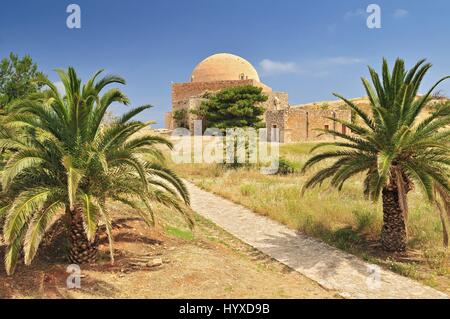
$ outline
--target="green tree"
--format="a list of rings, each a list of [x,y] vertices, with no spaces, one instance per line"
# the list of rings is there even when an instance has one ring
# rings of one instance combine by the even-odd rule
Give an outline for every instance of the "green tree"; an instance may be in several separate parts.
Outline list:
[[[126,84],[119,76],[108,76],[98,79],[101,70],[83,85],[72,67],[66,72],[61,70],[56,70],[65,88],[66,96],[61,96],[54,84],[47,80],[42,81],[51,89],[12,105],[2,127],[3,136],[0,140],[0,146],[14,151],[4,167],[1,178],[4,193],[2,197],[12,198],[0,210],[5,217],[4,236],[7,246],[5,260],[7,273],[12,273],[22,248],[26,265],[30,264],[46,231],[59,219],[63,217],[67,220],[67,234],[70,242],[68,256],[71,262],[79,264],[95,261],[98,248],[98,224],[104,223],[110,244],[111,260],[113,260],[113,239],[111,233],[111,218],[106,203],[109,199],[121,202],[129,206],[151,226],[154,222],[154,202],[171,207],[185,215],[189,222],[189,197],[185,185],[175,174],[163,165],[163,156],[157,145],[172,146],[170,142],[146,131],[146,123],[131,120],[135,116],[150,107],[144,106],[133,109],[107,125],[101,124],[110,105],[115,102],[128,105],[128,97],[117,88],[112,88],[100,95],[106,86],[113,83]]]
[[[262,88],[250,86],[244,86],[228,88],[222,90],[215,94],[208,96],[206,100],[202,103],[198,109],[192,111],[192,113],[198,115],[206,122],[206,126],[212,128],[218,128],[223,130],[227,128],[257,127],[262,120],[262,116],[266,110],[263,107],[256,104],[267,101],[268,97],[262,93]]]
[[[0,61],[0,108],[4,107],[8,104],[17,99],[23,98],[29,94],[37,92],[41,86],[36,80],[38,77],[42,77],[44,75],[39,71],[37,66],[29,55],[25,55],[23,58],[19,58],[19,56],[13,53],[10,53],[9,58],[5,58]]]
[[[335,94],[338,98],[342,99],[364,124],[360,125],[342,120],[335,120],[352,129],[353,134],[348,135],[332,130],[322,130],[327,134],[340,138],[334,142],[318,144],[313,150],[330,145],[336,146],[339,150],[325,151],[310,158],[303,168],[304,172],[319,163],[329,159],[335,159],[333,164],[317,171],[304,185],[305,189],[321,184],[327,179],[331,179],[331,185],[341,190],[344,184],[350,178],[361,173],[365,173],[364,186],[364,193],[375,201],[382,195],[383,209],[383,226],[381,236],[382,247],[388,251],[405,251],[407,247],[407,224],[408,210],[407,193],[416,185],[422,189],[429,201],[435,202],[435,190],[439,189],[442,195],[450,193],[450,150],[448,144],[450,133],[448,126],[450,122],[450,104],[443,104],[430,115],[423,113],[434,89],[448,77],[439,80],[425,95],[418,97],[420,85],[431,65],[425,64],[425,60],[420,61],[410,70],[406,72],[403,60],[398,59],[391,74],[387,61],[383,59],[382,78],[373,69],[369,67],[372,83],[362,78],[363,84],[371,104],[371,114],[367,114],[352,102],[339,95]]]

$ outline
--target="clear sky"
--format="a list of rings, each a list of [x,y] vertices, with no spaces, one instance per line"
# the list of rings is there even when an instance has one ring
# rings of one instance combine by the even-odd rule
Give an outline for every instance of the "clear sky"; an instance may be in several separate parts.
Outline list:
[[[134,105],[151,104],[155,107],[142,116],[141,120],[155,120],[163,127],[163,113],[169,111],[171,103],[170,88],[171,82],[187,82],[196,64],[211,54],[225,52],[237,54],[251,62],[259,71],[262,81],[276,90],[289,92],[291,104],[295,104],[332,99],[331,92],[338,92],[349,97],[363,96],[360,76],[367,76],[367,64],[372,65],[379,69],[382,56],[392,61],[398,56],[404,58],[409,66],[422,57],[429,59],[434,65],[425,82],[426,87],[443,75],[450,74],[450,0],[368,0],[314,0],[161,0],[157,1],[135,0],[0,0],[0,57],[6,56],[11,51],[32,56],[39,66],[52,80],[57,81],[53,68],[75,66],[84,80],[97,69],[104,68],[110,73],[120,74],[129,81],[124,90],[130,97]],[[81,29],[68,29],[66,25],[66,8],[71,2],[81,6]],[[382,29],[368,29],[366,7],[374,2],[381,7]],[[440,88],[450,95],[450,82]],[[116,106],[113,111],[120,114],[125,108]]]

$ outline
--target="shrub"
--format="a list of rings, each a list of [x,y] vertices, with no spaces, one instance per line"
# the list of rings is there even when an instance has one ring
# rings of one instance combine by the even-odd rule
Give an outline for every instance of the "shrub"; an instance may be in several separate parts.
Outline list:
[[[334,245],[339,248],[346,250],[350,249],[353,246],[357,245],[361,242],[361,238],[360,237],[352,228],[353,227],[345,227],[334,232],[333,237]]]
[[[294,163],[293,163],[289,161],[284,158],[280,158],[279,162],[279,166],[277,174],[280,175],[287,175],[295,173],[297,169]]]
[[[358,232],[360,232],[364,231],[368,229],[374,224],[376,217],[376,216],[373,212],[364,210],[362,211],[360,210],[356,211],[352,211],[353,216],[354,215]]]
[[[175,121],[175,123],[178,127],[183,128],[188,128],[187,119],[187,112],[185,109],[181,109],[179,110],[175,110],[173,113],[173,118]]]
[[[254,185],[250,184],[244,184],[240,186],[240,193],[244,196],[249,196],[256,193],[257,191],[256,187]]]

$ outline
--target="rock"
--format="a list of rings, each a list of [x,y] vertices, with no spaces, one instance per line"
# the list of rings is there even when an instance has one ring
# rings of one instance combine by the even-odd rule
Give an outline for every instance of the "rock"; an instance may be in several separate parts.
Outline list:
[[[163,262],[162,258],[156,258],[152,260],[147,263],[147,266],[150,267],[157,267],[162,265],[163,263]]]
[[[129,263],[131,266],[140,267],[146,267],[147,265],[146,263],[142,262],[131,262]]]

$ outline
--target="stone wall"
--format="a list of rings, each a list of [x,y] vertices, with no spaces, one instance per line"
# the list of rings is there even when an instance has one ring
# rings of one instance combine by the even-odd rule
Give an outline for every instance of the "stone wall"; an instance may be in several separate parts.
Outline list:
[[[174,129],[174,125],[173,116],[172,112],[166,112],[164,116],[165,126],[166,129],[172,130]]]
[[[328,129],[337,131],[346,134],[351,134],[350,130],[341,124],[331,119],[334,118],[351,122],[351,110],[316,110],[314,111],[308,111],[308,119],[309,133],[308,140],[326,140],[332,138],[332,137],[326,135],[318,136],[323,133],[315,130],[319,129]]]
[[[264,93],[268,96],[268,100],[266,102],[262,103],[262,105],[266,110],[267,111],[272,111],[281,110],[285,109],[289,107],[288,97],[288,93],[284,92],[270,92],[268,93]]]
[[[191,110],[198,108],[200,106],[201,102],[205,100],[204,98],[196,97],[186,99],[177,101],[173,103],[173,110],[170,114],[171,120],[171,126],[166,126],[166,128],[173,129],[177,129],[178,125],[173,118],[173,113],[180,110],[186,110],[186,117],[185,122],[186,126],[192,133],[194,130],[194,121],[199,119],[198,116],[191,113]],[[170,121],[166,120],[166,125]]]
[[[301,110],[293,109],[289,109],[286,114],[285,121],[285,131],[284,133],[285,141],[283,142],[305,141],[309,140],[312,136],[312,131],[309,123],[310,117],[309,112]]]
[[[284,135],[285,131],[285,127],[288,110],[286,108],[285,110],[275,111],[267,111],[265,115],[266,126],[267,132],[267,137],[268,141],[276,141],[275,137],[273,134],[272,128],[280,130],[279,131],[279,142],[284,143],[285,141]]]
[[[222,89],[232,87],[250,85],[254,85],[257,81],[251,80],[226,81],[206,82],[196,82],[180,83],[176,83],[172,84],[172,103],[175,104],[175,102],[188,99],[189,98],[201,95],[207,91],[211,91],[213,92],[218,91]]]
[[[194,115],[189,113],[190,110],[199,106],[204,99],[200,97],[206,92],[216,92],[226,88],[249,85],[263,88],[263,93],[268,96],[268,100],[260,105],[267,110],[281,110],[288,107],[288,94],[284,92],[272,92],[272,89],[264,84],[252,79],[245,80],[230,81],[200,82],[178,83],[172,84],[172,111],[170,114],[166,114],[165,124],[167,129],[174,129],[176,125],[173,119],[173,115],[175,111],[185,109],[188,113],[188,117],[185,121],[190,124],[188,125],[191,129],[193,121],[198,118]]]
[[[205,99],[203,98],[192,98],[188,100],[188,104],[189,110],[193,110],[198,108]],[[190,132],[194,133],[194,121],[201,119],[196,115],[189,112],[188,118],[189,128]],[[203,131],[205,128],[203,127],[204,125],[204,123],[202,123],[202,125]],[[202,133],[204,132],[200,132],[200,134]]]
[[[327,117],[350,121],[351,121],[351,110],[305,110],[301,108],[288,108],[280,111],[268,111],[266,114],[266,127],[268,131],[268,139],[273,140],[271,130],[273,128],[278,128],[279,132],[280,142],[283,143],[324,140],[333,138],[329,136],[318,136],[322,133],[315,130],[320,129],[332,129],[347,134],[351,134],[350,130],[339,123]]]

